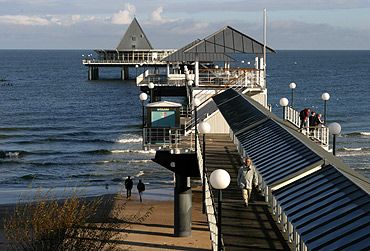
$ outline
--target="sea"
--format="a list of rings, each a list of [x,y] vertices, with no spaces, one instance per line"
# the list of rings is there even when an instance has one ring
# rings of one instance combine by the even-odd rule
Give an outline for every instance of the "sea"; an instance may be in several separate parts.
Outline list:
[[[156,152],[142,150],[142,104],[139,98],[140,90],[132,80],[120,80],[120,68],[99,68],[99,80],[88,81],[88,69],[81,61],[94,52],[87,50],[0,50],[0,204],[14,203],[19,200],[20,196],[30,190],[39,187],[46,189],[53,188],[62,192],[65,187],[82,187],[88,196],[100,195],[122,191],[124,180],[129,176],[133,177],[135,185],[140,178],[147,186],[146,194],[154,196],[158,199],[170,199],[174,182],[173,173],[152,161]],[[277,54],[269,54],[266,62],[268,101],[276,115],[282,117],[282,109],[279,105],[279,100],[284,97],[291,101],[292,92],[288,85],[294,81],[297,86],[294,92],[294,107],[299,110],[308,107],[324,115],[324,102],[320,96],[326,92],[330,94],[330,98],[327,102],[327,124],[338,122],[343,130],[336,141],[338,158],[370,180],[370,55],[370,51],[277,51]],[[130,72],[131,77],[141,73],[143,68],[132,68]],[[232,63],[239,67],[245,67],[245,60]]]

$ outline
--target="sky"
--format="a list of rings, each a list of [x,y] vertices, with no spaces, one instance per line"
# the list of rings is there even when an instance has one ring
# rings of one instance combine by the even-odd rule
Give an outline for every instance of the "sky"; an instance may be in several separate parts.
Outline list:
[[[207,0],[198,1],[190,0],[134,0],[128,1],[108,0],[0,0],[0,49],[115,49],[133,18],[136,17],[152,45],[156,49],[175,49],[180,48],[198,38],[202,39],[212,34],[227,25],[263,43],[263,8],[267,9],[267,45],[276,50],[370,50],[370,0],[305,0],[258,0],[231,1]]]

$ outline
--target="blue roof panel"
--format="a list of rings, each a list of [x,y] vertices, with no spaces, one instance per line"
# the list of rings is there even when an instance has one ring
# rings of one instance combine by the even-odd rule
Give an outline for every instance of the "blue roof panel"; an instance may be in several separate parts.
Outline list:
[[[272,192],[274,196],[306,245],[309,250],[333,250],[339,247],[350,246],[354,244],[353,238],[361,240],[364,238],[369,238],[370,214],[370,198],[367,193],[362,190],[340,172],[334,166],[330,165],[320,170],[290,184],[282,188]],[[361,248],[366,248],[366,243],[362,242],[365,245]]]

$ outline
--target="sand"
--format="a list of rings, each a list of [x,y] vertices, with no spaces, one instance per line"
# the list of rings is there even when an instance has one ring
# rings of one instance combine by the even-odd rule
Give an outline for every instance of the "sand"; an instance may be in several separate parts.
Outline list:
[[[192,237],[174,237],[174,208],[173,197],[168,196],[164,199],[153,196],[149,196],[150,192],[148,190],[147,197],[144,191],[143,202],[140,202],[138,197],[135,193],[129,200],[123,198],[117,201],[118,204],[126,202],[125,210],[121,213],[128,215],[135,213],[139,210],[145,213],[151,206],[153,211],[151,215],[143,223],[133,224],[130,229],[120,230],[118,248],[126,248],[130,247],[130,250],[138,250],[142,251],[153,250],[211,250],[211,243],[206,216],[202,214],[201,203],[201,192],[199,186],[193,190],[192,226]],[[3,218],[7,208],[13,209],[15,205],[0,205],[0,250],[6,250],[6,241],[3,228]],[[129,235],[123,239],[125,234]]]

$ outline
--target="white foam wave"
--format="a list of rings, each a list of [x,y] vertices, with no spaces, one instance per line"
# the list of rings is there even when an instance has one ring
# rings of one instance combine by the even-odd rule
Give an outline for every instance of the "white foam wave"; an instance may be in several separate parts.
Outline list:
[[[97,164],[101,164],[114,163],[148,163],[153,161],[151,160],[105,160],[107,161],[103,161],[97,162]]]
[[[123,150],[112,150],[111,153],[113,154],[128,153],[143,153],[141,154],[155,153],[155,149],[154,151],[153,149],[149,151],[145,150],[132,150],[127,149]]]
[[[360,132],[361,135],[370,136],[370,132]]]
[[[142,142],[142,138],[129,138],[127,139],[120,139],[116,141],[119,143],[135,143]]]
[[[5,154],[7,155],[5,156],[10,157],[18,157],[20,153],[21,152],[9,152]]]
[[[134,177],[139,177],[144,175],[144,171],[140,170],[137,174],[134,175]]]
[[[360,156],[370,156],[370,152],[363,152],[359,153],[341,153],[335,155],[338,157],[345,157]]]
[[[343,147],[343,150],[348,151],[360,151],[364,149],[360,148],[349,148]]]

